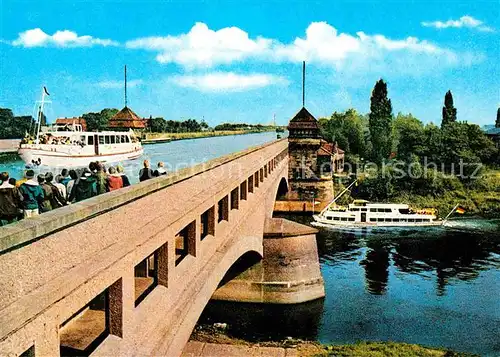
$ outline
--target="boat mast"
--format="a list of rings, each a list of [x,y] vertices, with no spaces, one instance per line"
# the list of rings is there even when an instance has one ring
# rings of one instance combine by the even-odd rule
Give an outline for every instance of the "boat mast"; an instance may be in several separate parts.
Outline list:
[[[43,87],[42,90],[42,97],[41,102],[39,108],[38,119],[37,134],[35,144],[39,145],[39,138],[41,121],[43,117],[44,102],[46,93],[45,87]]]
[[[355,184],[359,181],[357,179],[354,181],[348,186],[337,196],[321,211],[319,215],[323,215],[323,214],[331,205],[335,203],[335,201],[339,198],[346,192]]]

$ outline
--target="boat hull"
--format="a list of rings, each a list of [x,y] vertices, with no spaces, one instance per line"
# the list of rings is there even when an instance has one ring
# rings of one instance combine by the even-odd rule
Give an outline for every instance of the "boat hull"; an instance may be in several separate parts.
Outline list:
[[[340,228],[361,228],[384,227],[395,227],[399,228],[406,227],[412,228],[413,227],[432,227],[439,226],[443,225],[443,221],[419,222],[355,222],[337,221],[327,220],[318,215],[313,215],[314,220],[313,224],[325,227]]]
[[[71,155],[67,153],[28,148],[21,148],[18,149],[18,153],[22,160],[28,164],[31,164],[33,160],[41,159],[41,164],[45,166],[54,167],[87,167],[91,161],[97,161],[107,163],[113,163],[137,159],[143,155],[143,149],[142,147],[137,150],[119,153],[96,155]]]

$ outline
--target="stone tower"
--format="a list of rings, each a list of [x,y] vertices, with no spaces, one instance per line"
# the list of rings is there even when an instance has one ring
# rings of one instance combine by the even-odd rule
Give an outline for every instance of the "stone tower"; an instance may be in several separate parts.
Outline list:
[[[322,139],[318,122],[314,116],[304,107],[290,120],[288,128],[289,134],[288,140],[289,142],[289,171],[288,175],[289,181],[289,191],[288,198],[292,200],[311,201],[314,199],[326,203],[332,199],[333,192],[332,169],[332,156],[328,154],[328,160],[325,162],[322,158],[325,152],[330,152],[328,143]]]

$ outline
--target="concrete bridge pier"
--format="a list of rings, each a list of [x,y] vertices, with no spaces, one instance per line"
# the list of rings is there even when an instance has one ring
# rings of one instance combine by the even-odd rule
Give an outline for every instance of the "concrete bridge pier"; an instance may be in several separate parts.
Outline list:
[[[262,260],[255,262],[259,257],[244,256],[234,264],[212,297],[215,300],[257,303],[284,304],[297,304],[325,297],[323,279],[321,275],[316,240],[316,229],[281,218],[267,218],[265,223],[263,245],[263,256]],[[244,271],[240,271],[253,263],[256,263]]]

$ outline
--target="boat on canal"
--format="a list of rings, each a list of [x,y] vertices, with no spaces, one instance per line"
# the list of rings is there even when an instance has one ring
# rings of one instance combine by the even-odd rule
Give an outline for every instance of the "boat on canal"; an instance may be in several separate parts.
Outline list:
[[[120,162],[139,158],[144,153],[141,143],[132,130],[127,131],[113,131],[87,132],[83,130],[82,125],[76,123],[61,125],[55,124],[42,131],[40,125],[45,101],[45,97],[48,93],[44,86],[38,112],[38,123],[36,131],[36,136],[24,138],[19,145],[18,154],[27,165],[33,164],[54,167],[60,166],[69,167],[85,167],[92,161],[96,161],[108,163]]]
[[[332,227],[413,227],[439,226],[443,225],[444,221],[438,220],[435,209],[413,209],[407,204],[383,203],[371,203],[365,200],[355,200],[350,204],[346,206],[340,206],[336,204],[337,200],[357,182],[357,180],[350,185],[340,194],[317,215],[313,215],[316,225]]]

